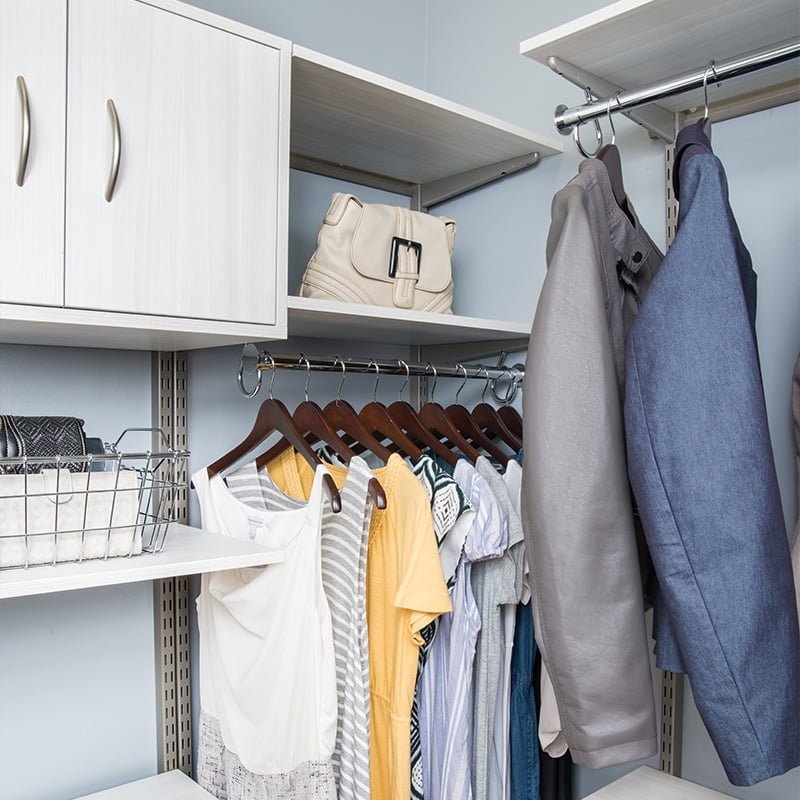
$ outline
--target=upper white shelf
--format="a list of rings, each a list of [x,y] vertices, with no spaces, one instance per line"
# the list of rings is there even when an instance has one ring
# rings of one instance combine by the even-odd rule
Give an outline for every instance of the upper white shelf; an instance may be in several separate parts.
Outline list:
[[[270,564],[281,560],[284,552],[268,550],[251,542],[238,540],[193,528],[177,523],[171,523],[163,550],[158,553],[146,553],[128,558],[122,557],[105,560],[89,560],[81,563],[69,562],[0,571],[0,599],[127,583]]]
[[[488,341],[512,340],[529,337],[531,323],[507,322],[455,315],[406,310],[361,304],[346,303],[290,296],[288,311],[289,335],[359,341],[390,343],[401,345],[425,345]]]
[[[211,800],[212,796],[180,771],[174,770],[168,772],[103,791],[84,796],[76,800]]]
[[[563,152],[563,144],[554,137],[544,137],[423,91],[294,44],[292,64],[291,147],[292,154],[316,159],[413,184],[425,184],[536,152],[543,156]]]
[[[701,69],[711,60],[721,61],[778,44],[800,36],[800,15],[797,0],[622,0],[524,41],[520,46],[521,53],[546,65],[549,56],[556,56],[590,73],[627,89],[634,89],[695,69]],[[795,61],[727,81],[718,87],[709,81],[709,96],[713,110],[714,103],[795,82],[800,78],[800,63]],[[672,111],[683,111],[702,104],[702,90],[658,101],[659,105]]]

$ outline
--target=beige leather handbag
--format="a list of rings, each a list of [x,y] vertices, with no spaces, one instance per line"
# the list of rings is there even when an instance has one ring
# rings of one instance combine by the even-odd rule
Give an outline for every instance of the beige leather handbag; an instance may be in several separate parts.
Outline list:
[[[300,296],[305,297],[445,313],[452,313],[453,284],[450,258],[454,245],[456,223],[452,220],[388,205],[363,203],[352,194],[336,193],[332,199],[317,239],[317,246],[307,266],[300,289]]]

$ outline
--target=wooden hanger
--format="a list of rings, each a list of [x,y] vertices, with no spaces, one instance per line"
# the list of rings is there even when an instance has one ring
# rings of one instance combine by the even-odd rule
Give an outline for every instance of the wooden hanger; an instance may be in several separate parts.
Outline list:
[[[449,418],[444,408],[433,400],[422,407],[418,415],[421,422],[430,432],[445,440],[450,449],[457,448],[473,465],[480,454],[462,435]],[[425,369],[431,368],[434,375],[434,382],[431,393],[432,399],[435,394],[435,390],[437,375],[435,367],[429,361]]]
[[[353,407],[341,397],[343,387],[346,377],[346,366],[344,360],[337,354],[334,361],[334,367],[338,362],[342,367],[342,377],[338,388],[336,400],[328,403],[323,411],[324,416],[336,431],[340,431],[350,438],[350,447],[357,452],[352,442],[361,447],[361,452],[368,450],[377,456],[384,464],[388,462],[392,452],[373,436],[361,420]]]
[[[274,432],[281,433],[315,470],[322,463],[297,429],[289,412],[285,405],[270,395],[260,407],[253,427],[247,437],[238,445],[215,461],[206,468],[209,477],[213,477],[234,464],[267,439]],[[326,473],[322,480],[333,511],[337,513],[341,511],[341,496],[330,474]],[[270,393],[273,389],[270,383]]]
[[[510,405],[502,405],[498,410],[498,415],[503,421],[512,433],[524,443],[523,434],[524,426],[522,417],[514,407]]]
[[[482,402],[472,410],[472,416],[476,423],[485,431],[493,436],[502,440],[517,454],[522,448],[522,441],[508,427],[495,408],[484,400],[490,381],[488,371],[486,369],[486,381],[482,395]]]
[[[358,414],[359,418],[369,432],[393,443],[403,453],[414,461],[419,460],[422,456],[422,451],[418,446],[403,430],[388,408],[377,400],[377,391],[379,380],[379,367],[373,358],[370,363],[376,370],[376,380],[373,392],[373,401],[366,404]]]
[[[292,417],[295,425],[305,441],[310,445],[323,440],[347,465],[356,454],[339,435],[337,430],[333,428],[320,407],[313,401],[309,400],[310,363],[305,355],[301,354],[301,361],[305,361],[308,370],[304,392],[305,398],[297,407]],[[269,450],[257,458],[255,463],[257,469],[266,468],[270,462],[293,445],[285,437]],[[368,481],[368,492],[375,506],[380,509],[385,509],[387,502],[385,492],[377,478],[373,477]]]
[[[463,436],[483,450],[505,467],[510,457],[508,453],[503,450],[480,429],[467,408],[459,403],[459,396],[467,381],[468,377],[466,368],[460,364],[456,364],[464,371],[464,380],[456,393],[456,402],[448,406],[446,410],[446,415]]]

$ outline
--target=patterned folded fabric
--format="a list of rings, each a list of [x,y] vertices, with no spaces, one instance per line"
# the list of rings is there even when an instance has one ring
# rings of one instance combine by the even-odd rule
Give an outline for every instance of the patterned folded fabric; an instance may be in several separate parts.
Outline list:
[[[0,459],[7,457],[28,457],[33,458],[61,456],[60,468],[75,472],[84,472],[88,468],[84,459],[73,462],[66,460],[71,456],[85,456],[87,452],[85,434],[83,429],[84,421],[80,418],[61,416],[22,416],[0,415]],[[22,474],[23,464],[4,465],[0,462],[0,474]],[[56,463],[28,464],[28,474],[38,473],[42,470],[56,468]]]

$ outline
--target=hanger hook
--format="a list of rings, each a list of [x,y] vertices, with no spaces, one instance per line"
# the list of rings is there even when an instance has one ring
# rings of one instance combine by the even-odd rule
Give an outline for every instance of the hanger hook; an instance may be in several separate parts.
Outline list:
[[[580,129],[583,123],[576,124],[573,130],[573,138],[577,148],[582,155],[586,158],[590,158],[595,157],[600,150],[603,144],[603,137],[601,125],[598,119],[594,117],[593,122],[595,130],[595,135],[597,142],[597,147],[595,151],[590,153],[585,150],[580,139]],[[592,103],[592,96],[589,88],[587,87],[584,89],[587,103]]]
[[[431,388],[430,401],[434,402],[436,386],[438,377],[438,373],[435,367],[432,362],[428,361],[425,367],[425,374],[427,374],[429,368],[432,370],[434,378],[433,379],[433,383]]]
[[[373,401],[377,403],[377,393],[380,377],[380,369],[378,364],[374,358],[370,358],[368,369],[374,366],[376,373],[376,379],[373,390]]]
[[[333,366],[335,368],[337,364],[341,364],[342,370],[342,376],[340,380],[337,392],[337,396],[336,401],[338,405],[341,401],[341,396],[343,387],[346,377],[346,367],[345,362],[340,355],[336,354],[334,358]]]
[[[300,364],[305,364],[306,368],[306,378],[304,388],[304,398],[305,402],[309,402],[309,386],[311,375],[310,361],[304,353],[300,353],[298,359]]]
[[[715,62],[712,58],[709,62],[704,72],[703,79],[704,109],[704,114],[700,124],[704,127],[709,120],[710,114],[710,110],[708,96],[708,79],[709,73],[713,74],[715,80],[718,84],[718,79],[715,66]]]
[[[611,108],[612,102],[616,100],[618,107],[620,106],[620,98],[621,92],[617,91],[614,95],[609,97],[607,106],[606,113],[612,136],[610,145],[615,145],[616,137],[616,133],[611,112]]]
[[[464,388],[467,382],[468,378],[468,373],[466,368],[463,364],[457,363],[456,366],[463,370],[464,377],[462,382],[457,391],[455,397],[455,401],[457,405],[459,402],[459,397],[461,392]]]
[[[402,359],[398,359],[398,366],[404,367],[405,371],[405,380],[400,389],[398,400],[401,401],[403,392],[409,383],[410,379],[410,369],[408,363]]]
[[[509,405],[516,394],[516,381],[514,371],[506,366],[500,377],[492,381],[492,392],[497,401],[504,405]],[[508,374],[507,388],[502,397],[497,390],[498,383]]]
[[[479,367],[478,375],[482,371],[485,373],[486,379],[483,390],[481,396],[481,401],[485,403],[485,396],[490,384],[490,377],[488,369],[484,366]]]
[[[273,387],[275,380],[277,370],[277,366],[275,361],[271,354],[265,351],[264,356],[268,360],[272,374],[271,375],[268,391],[269,399],[274,399],[273,394]]]

